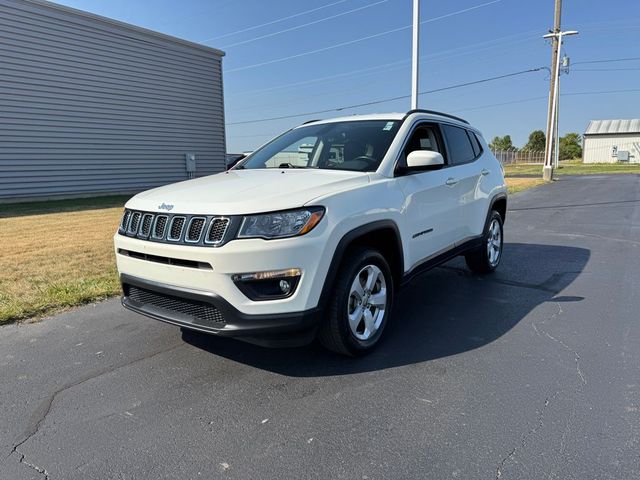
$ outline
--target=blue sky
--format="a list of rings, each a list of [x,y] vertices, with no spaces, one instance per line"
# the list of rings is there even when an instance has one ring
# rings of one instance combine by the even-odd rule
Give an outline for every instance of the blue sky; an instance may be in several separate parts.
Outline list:
[[[401,29],[411,24],[412,0],[217,0],[58,0],[59,3],[225,50],[223,61],[228,152],[239,152],[255,148],[277,134],[308,119],[349,114],[409,110],[409,99],[335,112],[265,122],[234,125],[230,123],[323,110],[410,94],[411,29]],[[553,24],[553,0],[422,0],[421,61],[420,90],[430,90],[550,64],[551,48],[542,37]],[[562,91],[560,133],[574,131],[582,133],[590,119],[640,117],[640,60],[599,63],[582,62],[640,57],[640,0],[563,0],[563,29],[579,29],[580,35],[567,38],[563,50],[574,64],[570,74],[561,76]],[[545,70],[490,82],[421,96],[420,107],[460,114],[481,129],[488,141],[496,135],[510,134],[516,146],[523,146],[530,131],[545,128],[548,74]],[[636,90],[623,93],[604,93],[618,90]]]

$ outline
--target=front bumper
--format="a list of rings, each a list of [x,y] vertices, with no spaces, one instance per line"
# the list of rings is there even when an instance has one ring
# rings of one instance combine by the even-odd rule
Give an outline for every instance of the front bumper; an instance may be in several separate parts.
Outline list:
[[[171,286],[121,273],[120,277],[123,290],[122,303],[125,308],[152,318],[189,329],[222,336],[233,337],[252,343],[268,346],[294,346],[309,343],[314,337],[320,317],[320,309],[316,308],[300,312],[272,314],[247,314],[241,312],[217,294],[183,287]]]

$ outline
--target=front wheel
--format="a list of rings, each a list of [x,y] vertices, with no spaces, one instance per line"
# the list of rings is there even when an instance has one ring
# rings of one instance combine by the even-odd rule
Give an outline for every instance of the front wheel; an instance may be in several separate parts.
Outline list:
[[[482,245],[478,250],[468,253],[465,258],[467,265],[473,272],[483,274],[495,271],[501,261],[503,248],[503,222],[500,213],[494,210],[492,211],[486,226],[483,236]]]
[[[390,268],[386,260],[378,251],[367,248],[361,248],[348,253],[338,273],[327,310],[327,316],[321,326],[318,337],[322,345],[335,352],[352,356],[360,355],[369,352],[378,344],[391,312],[393,304],[394,286]]]

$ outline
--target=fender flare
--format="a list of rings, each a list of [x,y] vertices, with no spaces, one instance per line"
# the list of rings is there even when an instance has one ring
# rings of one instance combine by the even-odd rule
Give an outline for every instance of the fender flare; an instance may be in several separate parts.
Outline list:
[[[396,239],[396,246],[399,252],[400,268],[399,276],[402,276],[404,269],[404,253],[402,243],[402,239],[399,228],[395,222],[391,220],[378,220],[357,227],[343,235],[336,247],[333,254],[330,265],[325,278],[321,294],[318,303],[318,307],[325,308],[329,300],[331,289],[333,285],[346,251],[353,242],[360,237],[376,230],[385,229],[393,229]]]
[[[508,197],[506,193],[498,193],[492,198],[486,215],[485,224],[485,231],[489,220],[489,217],[494,208],[495,203],[500,200],[504,200],[506,204],[508,204]],[[502,219],[503,223],[506,221],[506,215],[507,205],[505,206],[505,214]]]

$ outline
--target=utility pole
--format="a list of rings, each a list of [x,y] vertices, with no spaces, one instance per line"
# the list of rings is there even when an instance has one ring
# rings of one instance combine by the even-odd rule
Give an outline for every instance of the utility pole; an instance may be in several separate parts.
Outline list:
[[[419,74],[418,76],[419,66],[419,40],[420,12],[419,14],[420,6],[420,0],[413,0],[413,24],[412,47],[412,81],[411,104],[411,109],[418,109],[418,82]]]
[[[552,180],[553,174],[553,168],[551,160],[551,155],[553,144],[552,138],[554,126],[552,122],[552,118],[554,106],[556,100],[554,94],[557,76],[557,58],[560,47],[560,38],[554,36],[552,40],[552,48],[551,67],[550,84],[546,133],[545,156],[545,161],[543,169],[543,179],[547,181]],[[561,29],[562,0],[555,0],[555,6],[553,34],[558,34]]]
[[[561,31],[561,6],[562,0],[556,0],[555,5],[554,30],[548,34],[543,36],[543,38],[551,38],[553,42],[553,51],[548,109],[547,128],[545,151],[545,157],[543,169],[543,179],[549,181],[553,179],[554,147],[559,151],[558,125],[559,91],[560,55],[563,36],[578,34],[578,31]]]

